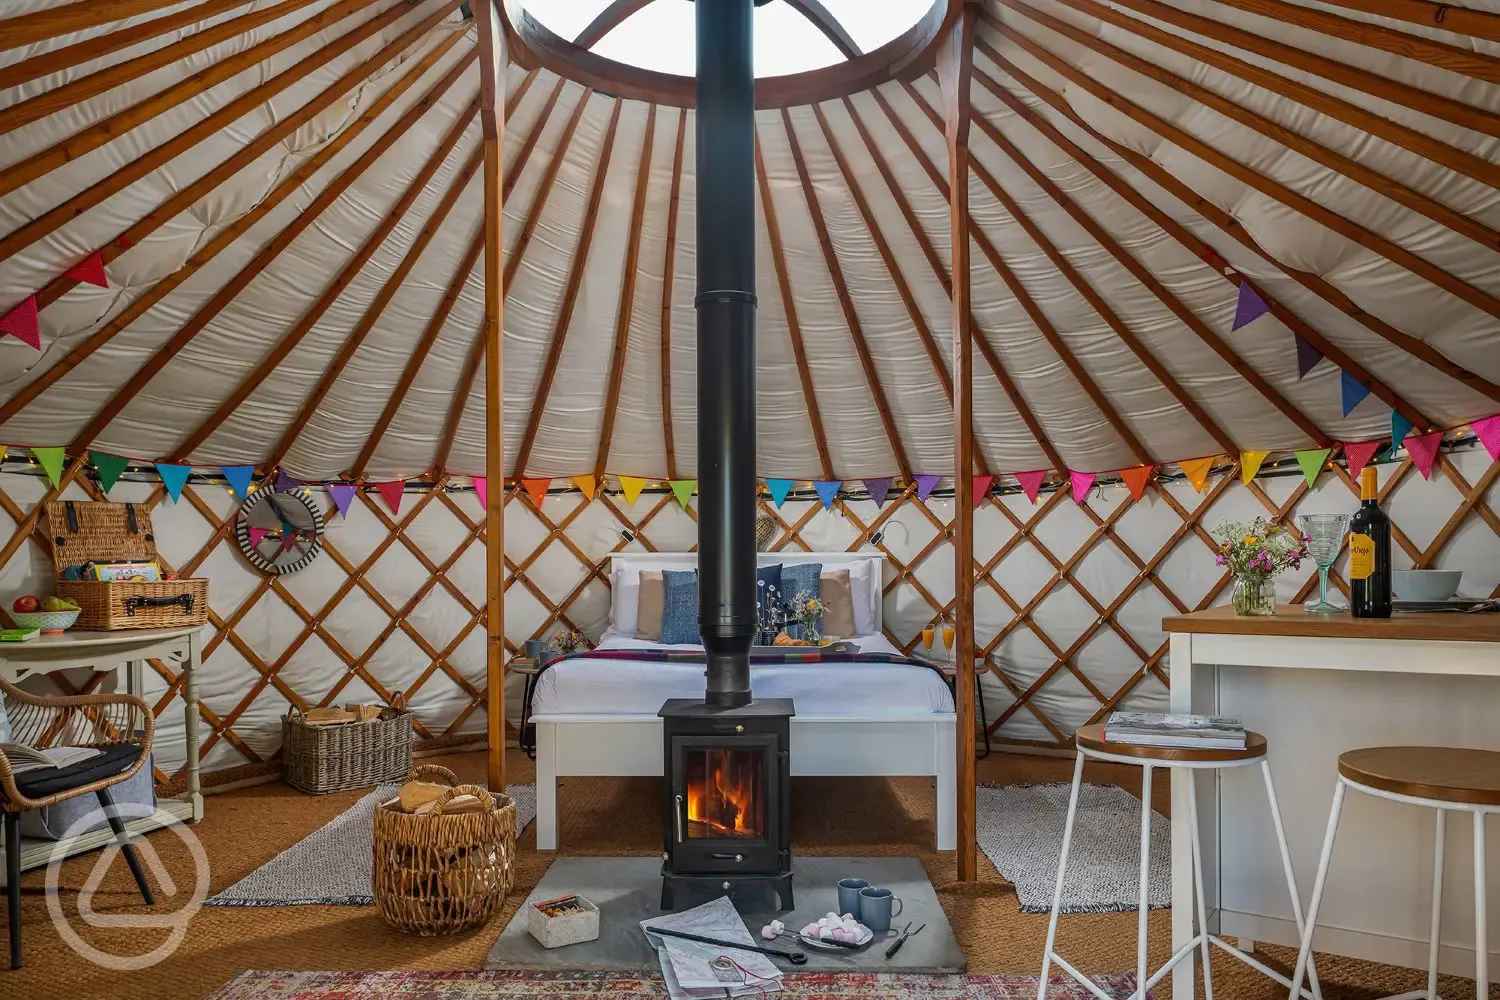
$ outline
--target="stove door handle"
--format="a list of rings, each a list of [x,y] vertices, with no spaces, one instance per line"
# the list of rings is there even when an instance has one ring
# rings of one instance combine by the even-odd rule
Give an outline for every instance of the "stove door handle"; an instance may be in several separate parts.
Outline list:
[[[677,794],[675,797],[676,808],[674,810],[674,816],[676,828],[677,842],[681,843],[685,842],[683,822],[683,811],[684,803],[682,794]]]

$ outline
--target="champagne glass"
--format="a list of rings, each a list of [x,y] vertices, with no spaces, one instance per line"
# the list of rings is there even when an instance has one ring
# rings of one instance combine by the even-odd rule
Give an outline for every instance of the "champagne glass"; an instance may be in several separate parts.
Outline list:
[[[929,655],[933,646],[935,631],[933,626],[929,625],[922,630],[921,635],[924,647]]]
[[[952,658],[952,651],[955,640],[956,631],[953,624],[945,622],[942,628],[942,638],[945,650],[947,651],[950,659]]]
[[[1318,601],[1308,602],[1303,606],[1305,611],[1311,613],[1343,613],[1347,607],[1330,600],[1328,589],[1328,572],[1341,551],[1351,518],[1349,514],[1303,514],[1299,519],[1303,535],[1307,538],[1308,550],[1316,562],[1319,573],[1320,594]]]

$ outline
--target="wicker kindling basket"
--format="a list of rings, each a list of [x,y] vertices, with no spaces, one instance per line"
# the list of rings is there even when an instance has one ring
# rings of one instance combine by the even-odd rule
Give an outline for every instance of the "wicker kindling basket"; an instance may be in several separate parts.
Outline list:
[[[428,764],[413,770],[413,779],[439,779],[453,786],[442,793],[429,814],[408,814],[395,807],[377,807],[374,821],[373,894],[379,911],[388,924],[401,931],[422,936],[453,934],[483,923],[502,908],[514,882],[515,846],[515,802],[507,794],[490,792],[478,785],[457,785],[455,776],[448,769]],[[445,814],[444,810],[451,798],[465,794],[476,796],[485,807],[481,813]]]
[[[392,699],[392,707],[382,710],[380,717],[370,722],[320,726],[308,725],[296,704],[282,717],[283,733],[282,769],[284,780],[299,790],[311,794],[324,794],[404,780],[411,768],[412,713],[404,708],[402,696],[398,693]]]

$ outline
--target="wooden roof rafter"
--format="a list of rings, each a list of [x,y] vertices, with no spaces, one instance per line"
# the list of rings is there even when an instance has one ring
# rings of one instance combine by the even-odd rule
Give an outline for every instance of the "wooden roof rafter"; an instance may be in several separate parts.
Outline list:
[[[0,51],[33,44],[66,34],[81,32],[120,20],[178,5],[182,0],[76,0],[73,2],[0,20]]]
[[[780,113],[808,210],[828,270],[869,390],[874,401],[899,473],[908,482],[912,477],[912,469],[886,394],[869,348],[840,264],[788,110],[783,108]]]
[[[660,402],[665,464],[669,480],[677,478],[671,398],[671,355],[674,277],[679,205],[686,134],[687,111],[679,108],[677,131],[673,159],[672,176],[667,209],[667,224],[664,244],[663,283],[660,307],[660,353],[659,364],[661,375]]]
[[[544,172],[527,213],[520,232],[506,259],[503,276],[503,285],[509,295],[513,280],[537,227],[558,172],[591,97],[594,92],[585,88],[580,94],[558,140],[557,146]]]
[[[1322,0],[1326,3],[1392,19],[1500,42],[1500,14],[1432,0]]]
[[[802,390],[802,396],[824,481],[833,481],[835,473],[809,364],[796,305],[796,297],[790,283],[779,222],[769,183],[758,131],[754,145],[756,160],[756,176],[779,294]]]
[[[590,49],[610,33],[613,29],[650,4],[654,0],[612,0],[573,40],[574,44],[585,49]]]
[[[1078,114],[1062,96],[1052,91],[981,41],[978,46],[996,65],[1084,131],[1230,235],[1255,250],[1299,281],[1303,273],[1288,269],[1249,238],[1231,216],[1201,198],[1149,158],[1105,136]],[[1262,296],[1272,314],[1373,394],[1421,428],[1433,426],[1428,419],[1300,317],[1273,298]],[[1099,164],[1091,155],[1081,162],[1122,196],[1126,198],[1201,260],[1206,260],[1213,248],[1137,193],[1119,177]],[[1018,100],[1011,107],[1039,129],[1057,131],[1046,119]],[[975,78],[994,92],[1005,90],[997,83],[984,84],[988,77],[980,71]],[[1235,285],[1233,279],[1215,270],[1225,280]]]
[[[853,59],[863,55],[861,48],[839,21],[820,0],[784,0],[787,6],[801,14],[835,46],[845,58]]]
[[[599,153],[577,243],[574,249],[559,311],[540,378],[533,397],[531,409],[513,465],[513,476],[522,478],[539,430],[546,405],[571,325],[579,288],[587,263],[623,102],[622,98],[614,98],[610,118]]]

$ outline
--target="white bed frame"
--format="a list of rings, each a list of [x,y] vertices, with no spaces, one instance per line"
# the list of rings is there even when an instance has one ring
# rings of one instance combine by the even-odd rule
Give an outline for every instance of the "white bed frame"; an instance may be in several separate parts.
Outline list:
[[[929,776],[935,778],[936,849],[941,851],[956,850],[956,716],[952,713],[915,713],[908,715],[856,716],[794,716],[791,725],[791,772],[793,776]],[[557,781],[564,776],[663,776],[662,719],[651,715],[547,714],[532,717],[536,733],[537,845],[540,850],[557,850]],[[878,582],[884,566],[882,553],[764,553],[761,562],[818,562],[838,568],[871,561]],[[697,557],[692,553],[652,554],[631,553],[612,556],[612,571],[693,568]],[[876,630],[882,625],[880,601],[874,604]]]

